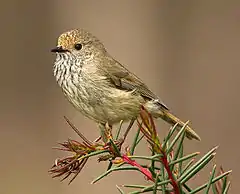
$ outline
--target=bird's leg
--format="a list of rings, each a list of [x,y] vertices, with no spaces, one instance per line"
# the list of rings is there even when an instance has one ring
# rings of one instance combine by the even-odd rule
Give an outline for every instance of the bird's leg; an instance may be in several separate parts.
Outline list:
[[[99,126],[101,138],[104,143],[107,143],[107,137],[105,131],[105,124],[101,123],[99,123]]]
[[[104,125],[100,125],[101,132],[101,136],[106,148],[112,149],[111,146],[112,146],[109,140],[110,139],[112,139],[113,141],[112,132],[112,126],[107,123]],[[119,151],[121,151],[121,148],[124,142],[125,141],[128,134],[134,123],[135,119],[132,119],[129,124],[122,138],[121,138],[114,140],[114,144],[116,145]],[[98,161],[106,161],[110,159],[113,160],[118,157],[113,154],[108,154],[98,158]]]
[[[109,125],[108,121],[105,125],[106,135],[108,139],[109,139],[113,137],[112,134],[112,125]]]
[[[105,149],[114,150],[114,148],[112,146],[111,139],[113,142],[112,129],[112,125],[109,125],[109,123],[104,123],[106,124],[99,124],[99,125],[101,136],[102,137],[98,138],[98,142],[101,138],[102,140],[103,141],[105,145],[104,146]],[[110,153],[99,157],[98,159],[99,163],[101,161],[106,161],[111,159],[111,160],[115,158],[116,156],[112,153],[112,154]],[[121,148],[121,144],[119,147],[118,141],[114,141],[114,143],[120,150]]]
[[[111,139],[112,137],[112,125],[107,124],[109,123],[102,124],[104,123],[99,123],[100,132],[101,134],[101,138],[104,143],[107,143],[110,137]]]

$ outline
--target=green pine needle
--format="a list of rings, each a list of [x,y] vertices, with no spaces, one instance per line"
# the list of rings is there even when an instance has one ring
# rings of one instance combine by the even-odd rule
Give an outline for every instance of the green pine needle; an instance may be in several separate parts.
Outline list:
[[[226,176],[227,176],[233,171],[229,171],[227,172],[226,172],[218,176],[212,180],[211,184],[212,184]],[[208,183],[207,183],[203,184],[203,185],[198,187],[188,194],[194,194],[200,191],[208,186]]]
[[[146,186],[140,185],[123,185],[123,187],[130,188],[144,189]]]
[[[193,169],[188,175],[183,178],[179,178],[183,180],[179,181],[180,183],[184,183],[188,181],[190,179],[202,169],[205,165],[209,163],[215,155],[215,153],[213,153],[213,154],[209,156]]]
[[[130,154],[133,155],[136,147],[138,143],[137,144],[140,132],[140,126],[137,131],[133,142],[130,150]]]
[[[88,158],[93,156],[102,154],[103,153],[110,152],[107,150],[97,150],[99,151],[95,151],[83,156],[78,159],[80,160],[84,160],[82,159]]]
[[[116,187],[119,192],[119,193],[124,194],[123,190],[122,190],[117,184]]]
[[[230,187],[230,182],[228,182],[223,192],[223,194],[227,194],[228,191]]]
[[[215,147],[206,154],[197,162],[193,165],[183,174],[181,176],[179,179],[179,182],[183,182],[182,180],[186,178],[190,173],[196,170],[196,168],[209,158],[209,156],[210,156],[215,152],[218,147]]]
[[[121,155],[121,153],[117,146],[113,141],[111,138],[109,140],[114,149],[114,151],[118,154],[116,155],[120,157]]]
[[[216,169],[216,165],[214,165],[213,169],[211,173],[211,174],[208,185],[207,184],[206,192],[204,193],[208,194],[212,183],[213,177],[214,179]]]
[[[161,179],[164,180],[165,180],[165,169],[163,164],[161,164],[161,173],[160,171],[161,175]],[[166,194],[166,187],[165,186],[167,185],[164,184],[162,185],[161,186],[162,190],[162,194]],[[155,184],[157,188],[157,183],[155,183]]]
[[[157,192],[158,185],[157,185],[160,174],[159,172],[156,177],[155,184],[153,190],[153,194],[156,194]],[[162,189],[162,194],[165,194],[165,186],[163,190]],[[163,188],[163,187],[162,186],[162,188]]]
[[[167,149],[166,154],[169,154],[172,150],[173,147],[176,143],[182,134],[184,135],[185,131],[185,129],[187,125],[189,122],[190,121],[186,122],[178,133],[173,140],[170,145]]]
[[[177,129],[178,123],[176,123],[171,129],[168,134],[166,138],[165,137],[164,141],[162,145],[164,151],[166,147],[166,143],[169,142],[169,141],[173,134]]]
[[[118,140],[122,127],[123,123],[123,120],[121,120],[117,131],[116,133],[115,140]]]
[[[199,152],[195,152],[195,153],[190,154],[176,160],[171,161],[169,165],[171,165],[171,166],[177,163],[179,163],[185,161],[194,157],[200,154]]]
[[[183,143],[185,136],[186,135],[182,135],[182,136],[179,143],[177,148],[175,152],[173,160],[176,160],[179,156],[180,150],[181,152],[181,148],[183,145]]]
[[[157,183],[157,187],[160,186],[162,186],[164,183],[165,185],[170,183],[172,181],[170,180],[165,180]],[[153,189],[155,186],[155,184],[152,185],[147,187],[146,186],[143,190],[142,188],[142,192],[149,191],[149,190],[153,190]]]
[[[138,171],[140,170],[136,167],[128,166],[124,167],[118,167],[112,168],[105,172],[101,175],[92,181],[91,184],[93,184],[97,182],[103,178],[111,173],[111,172],[116,171],[126,171],[133,170]]]

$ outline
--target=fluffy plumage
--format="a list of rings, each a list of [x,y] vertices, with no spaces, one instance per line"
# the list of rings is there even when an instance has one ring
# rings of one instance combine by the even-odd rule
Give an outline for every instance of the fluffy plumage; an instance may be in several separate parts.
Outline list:
[[[169,110],[159,97],[154,94],[143,82],[142,80],[128,70],[116,60],[112,58],[98,38],[97,38],[90,33],[84,30],[75,29],[64,33],[58,38],[58,43],[57,47],[51,51],[56,52],[57,56],[54,66],[54,75],[68,100],[83,114],[91,119],[103,124],[107,122],[112,125],[121,121],[122,120],[127,121],[131,119],[135,119],[139,113],[142,104],[154,117],[160,117],[169,123],[174,125],[177,121],[181,127],[184,123],[179,119],[169,112]],[[200,140],[200,137],[188,126],[186,130],[188,138],[193,139],[192,138]]]

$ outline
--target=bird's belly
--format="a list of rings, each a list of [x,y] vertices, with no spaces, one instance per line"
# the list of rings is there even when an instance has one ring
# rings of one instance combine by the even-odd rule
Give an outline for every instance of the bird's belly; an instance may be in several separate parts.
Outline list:
[[[132,94],[132,92],[123,91],[115,88],[107,89],[105,88],[100,90],[99,88],[90,86],[85,88],[81,87],[78,88],[76,95],[72,95],[72,93],[64,92],[69,101],[83,114],[89,118],[97,122],[104,123],[108,122],[110,124],[118,123],[122,120],[127,121],[131,119],[136,117],[139,113],[141,105],[144,101],[142,97]]]

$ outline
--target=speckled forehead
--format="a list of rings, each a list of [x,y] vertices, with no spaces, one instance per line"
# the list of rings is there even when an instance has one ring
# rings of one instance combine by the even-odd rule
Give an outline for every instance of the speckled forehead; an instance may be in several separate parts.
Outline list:
[[[75,44],[75,43],[80,41],[80,38],[78,30],[74,30],[61,34],[59,38],[58,39],[58,46],[62,46],[62,47],[66,48],[70,47]]]

